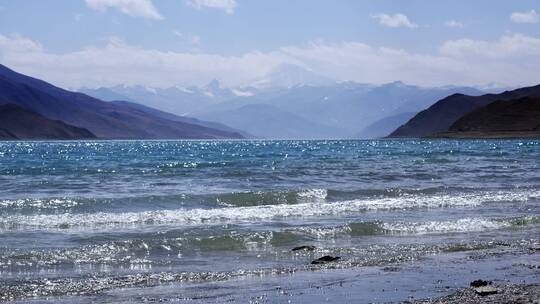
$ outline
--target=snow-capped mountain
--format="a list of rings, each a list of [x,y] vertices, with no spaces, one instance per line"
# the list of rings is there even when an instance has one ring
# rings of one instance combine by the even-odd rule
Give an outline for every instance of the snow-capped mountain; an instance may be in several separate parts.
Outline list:
[[[475,88],[449,86],[445,87],[425,88],[406,84],[399,81],[382,85],[363,84],[352,82],[344,82],[338,83],[317,77],[300,67],[287,65],[282,67],[270,75],[272,86],[266,87],[248,86],[250,87],[225,88],[221,86],[218,80],[213,80],[203,87],[189,87],[151,88],[140,86],[119,86],[92,90],[86,89],[82,91],[90,95],[107,100],[124,100],[134,102],[179,115],[188,116],[218,122],[260,137],[291,138],[311,138],[324,137],[345,138],[357,136],[370,137],[379,133],[371,131],[370,125],[374,124],[381,130],[391,129],[398,126],[411,115],[428,107],[440,99],[455,93],[477,95],[483,93]],[[280,73],[287,75],[280,84],[276,84]],[[307,82],[310,77],[310,84],[298,82],[302,80]]]

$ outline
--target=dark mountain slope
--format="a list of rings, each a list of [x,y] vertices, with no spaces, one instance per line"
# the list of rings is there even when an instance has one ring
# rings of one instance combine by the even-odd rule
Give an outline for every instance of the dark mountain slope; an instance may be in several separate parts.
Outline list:
[[[455,94],[447,97],[439,101],[427,109],[419,113],[403,125],[390,134],[389,137],[423,137],[432,134],[447,131],[454,122],[464,115],[474,110],[487,105],[497,100],[509,100],[532,96],[540,96],[540,85],[523,88],[511,91],[507,91],[500,94],[488,94],[480,96],[471,96],[460,94]]]
[[[97,137],[88,130],[65,124],[63,121],[51,120],[39,114],[22,108],[16,105],[10,104],[0,105],[0,139],[92,139]]]
[[[229,132],[183,122],[170,120],[165,118],[152,115],[144,111],[128,106],[105,102],[80,93],[72,92],[59,88],[40,80],[17,73],[0,64],[0,105],[10,103],[16,104],[24,108],[38,113],[50,119],[63,121],[72,125],[86,128],[100,138],[119,138],[123,139],[152,138],[242,138],[240,134],[233,132]]]
[[[0,129],[0,140],[16,140],[18,139],[17,136],[16,136],[7,130]]]
[[[451,126],[447,132],[437,133],[434,137],[473,138],[524,137],[540,137],[540,97],[526,97],[518,99],[496,101],[473,111],[465,115],[459,119]]]

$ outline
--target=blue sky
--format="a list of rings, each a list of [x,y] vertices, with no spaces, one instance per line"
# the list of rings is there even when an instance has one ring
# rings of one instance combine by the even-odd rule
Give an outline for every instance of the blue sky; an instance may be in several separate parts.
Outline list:
[[[153,86],[200,85],[214,78],[229,86],[246,85],[264,76],[281,64],[296,64],[314,72],[339,80],[378,83],[400,80],[421,85],[442,85],[457,84],[478,85],[493,82],[505,85],[531,84],[540,81],[540,31],[540,2],[536,0],[505,1],[487,0],[468,1],[372,0],[326,0],[274,0],[270,1],[234,0],[30,0],[21,1],[0,0],[0,62],[14,68],[68,87],[137,84]]]

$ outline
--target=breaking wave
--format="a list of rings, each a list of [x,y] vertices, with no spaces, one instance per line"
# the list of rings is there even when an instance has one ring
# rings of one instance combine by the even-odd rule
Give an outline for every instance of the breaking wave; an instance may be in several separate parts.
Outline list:
[[[325,216],[344,215],[372,211],[404,210],[409,209],[432,208],[472,207],[491,202],[523,202],[540,196],[540,190],[527,190],[525,191],[506,191],[467,193],[459,195],[454,194],[420,195],[409,195],[398,197],[377,198],[330,202],[320,199],[325,195],[324,191],[302,194],[308,197],[313,197],[306,202],[293,204],[265,205],[215,208],[211,209],[195,208],[184,208],[169,210],[157,210],[137,212],[109,213],[111,212],[46,214],[25,215],[21,214],[10,214],[3,216],[0,220],[0,229],[30,229],[37,228],[64,229],[89,227],[96,228],[110,228],[151,225],[193,225],[267,221],[288,218],[309,218]],[[427,227],[417,229],[431,229]]]

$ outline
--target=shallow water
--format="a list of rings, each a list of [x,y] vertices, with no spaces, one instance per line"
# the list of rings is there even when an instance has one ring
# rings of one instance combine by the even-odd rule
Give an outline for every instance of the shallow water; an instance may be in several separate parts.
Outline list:
[[[178,301],[178,290],[165,287],[171,284],[197,284],[197,298],[215,298],[214,285],[254,278],[269,284],[283,277],[291,282],[309,277],[316,282],[345,273],[360,273],[397,265],[420,265],[423,259],[463,252],[481,253],[512,248],[516,257],[534,262],[538,258],[531,249],[540,246],[540,140],[446,141],[381,140],[377,141],[107,141],[85,142],[0,142],[0,299],[76,302],[90,298],[92,302],[127,301],[124,294],[158,290],[161,298]],[[328,254],[342,256],[341,262],[322,266],[310,266],[311,259]],[[291,247],[307,244],[318,246],[315,252],[290,252]],[[245,299],[247,290],[227,290],[228,297]],[[366,292],[365,298],[384,300],[379,294]],[[187,289],[182,300],[196,300]]]

